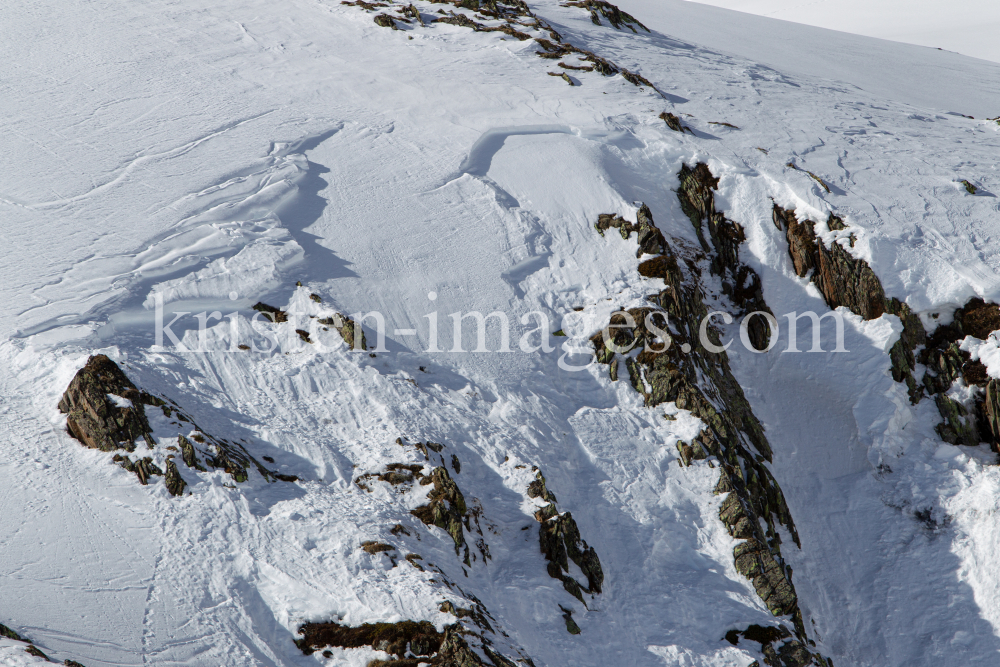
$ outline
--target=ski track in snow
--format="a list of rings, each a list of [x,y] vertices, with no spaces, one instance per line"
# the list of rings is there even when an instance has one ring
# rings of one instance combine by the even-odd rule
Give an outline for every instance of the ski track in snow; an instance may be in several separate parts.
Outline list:
[[[18,78],[8,85],[60,103],[43,119],[11,95],[2,101],[12,134],[10,177],[0,189],[7,253],[2,271],[5,301],[17,316],[0,324],[0,412],[2,533],[0,618],[56,657],[94,665],[316,665],[291,643],[301,621],[340,618],[349,623],[419,619],[448,624],[439,602],[468,603],[425,572],[359,551],[361,540],[378,539],[422,556],[479,599],[536,665],[747,665],[757,654],[721,640],[730,628],[776,622],[732,563],[732,540],[717,517],[716,472],[703,462],[681,469],[673,443],[696,435],[699,423],[685,412],[669,422],[622,381],[614,385],[594,369],[571,374],[558,368],[558,354],[427,354],[426,313],[439,312],[441,349],[453,347],[448,313],[501,310],[510,316],[515,347],[527,312],[543,311],[558,329],[562,315],[582,306],[577,327],[592,333],[618,308],[638,305],[657,287],[635,273],[635,245],[593,232],[598,213],[633,215],[642,200],[666,235],[696,242],[673,192],[680,164],[705,160],[721,180],[716,205],[748,230],[741,256],[762,276],[766,301],[775,312],[826,310],[814,287],[794,276],[781,235],[770,221],[771,200],[823,220],[831,209],[844,218],[887,291],[925,314],[947,312],[972,296],[1000,298],[998,125],[911,106],[841,82],[792,74],[682,41],[683,35],[620,32],[549,0],[531,6],[566,38],[649,78],[665,96],[612,77],[580,73],[571,89],[527,43],[447,25],[386,31],[361,9],[324,2],[179,4],[91,2],[69,18],[49,6],[54,33],[78,35],[35,65],[39,84]],[[774,469],[802,537],[802,551],[784,541],[808,629],[838,665],[989,665],[1000,650],[995,514],[1000,475],[984,452],[941,444],[932,400],[912,407],[888,373],[893,318],[866,323],[848,316],[848,355],[733,354],[731,363],[775,450]],[[172,499],[159,481],[148,486],[68,436],[55,404],[77,369],[97,351],[112,355],[140,387],[176,400],[209,433],[246,442],[301,482],[268,484],[258,476],[234,489],[222,473],[185,473],[191,495]],[[248,325],[246,309],[260,298],[299,317],[378,310],[387,318],[388,352],[372,357],[347,351],[333,332],[315,333],[326,354],[291,337],[273,354],[232,351],[228,320],[209,329],[204,354],[152,346],[153,294],[165,294],[169,311],[239,310],[239,335],[263,342]],[[463,464],[455,479],[469,501],[481,502],[492,561],[462,569],[449,537],[410,518],[425,490],[402,494],[382,483],[363,493],[352,480],[394,461],[421,462],[395,438],[441,441]],[[526,487],[537,464],[604,564],[606,590],[585,608],[546,575]],[[29,44],[37,18],[28,10],[12,10],[11,43]],[[19,645],[1,640],[3,664],[35,664]],[[672,133],[656,116],[665,109],[679,114],[695,136]],[[365,665],[375,651],[338,651],[335,664]],[[583,635],[568,635],[558,605],[572,608]],[[183,323],[174,330],[192,347],[198,333]],[[789,161],[823,177],[829,194]],[[397,521],[408,525],[411,538],[388,534]],[[981,189],[971,197],[957,181],[964,177]],[[30,53],[53,47],[46,35]]]

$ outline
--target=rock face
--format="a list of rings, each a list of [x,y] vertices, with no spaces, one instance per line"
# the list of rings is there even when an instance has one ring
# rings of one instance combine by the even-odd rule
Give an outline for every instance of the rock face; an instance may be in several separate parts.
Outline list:
[[[1000,307],[975,298],[953,313],[952,323],[938,327],[928,338],[926,346],[920,355],[920,360],[927,368],[923,381],[924,391],[933,396],[943,420],[937,427],[938,435],[948,443],[975,446],[988,441],[993,450],[1000,453],[1000,383],[987,375],[986,368],[981,362],[972,360],[969,353],[959,348],[959,344],[967,335],[984,340],[994,331],[1000,330]],[[970,397],[961,403],[946,394],[955,385],[963,385],[972,389]]]
[[[890,351],[894,380],[907,383],[911,401],[915,403],[921,399],[922,392],[913,376],[914,362],[914,349],[925,342],[926,334],[919,319],[906,305],[895,298],[887,298],[880,280],[864,260],[853,257],[838,240],[828,247],[816,234],[814,221],[806,220],[799,221],[794,211],[789,211],[775,205],[773,209],[773,220],[778,229],[785,232],[791,258],[796,274],[802,278],[811,273],[811,280],[817,287],[832,310],[843,306],[866,320],[876,319],[886,312],[898,316],[904,327],[900,338]],[[848,229],[842,220],[831,213],[826,224],[831,233]],[[853,245],[853,237],[848,235],[848,242]]]
[[[693,169],[683,165],[679,174],[680,185],[678,196],[682,209],[691,221],[703,250],[711,256],[710,270],[712,274],[721,277],[723,293],[740,309],[739,316],[758,311],[773,316],[764,300],[760,278],[754,270],[739,261],[739,247],[745,239],[743,228],[715,209],[714,193],[719,183],[704,163],[698,163]],[[765,317],[758,316],[749,320],[748,334],[752,345],[758,350],[767,349],[770,336],[770,326]]]
[[[889,313],[898,316],[904,327],[899,339],[889,351],[894,381],[906,383],[911,401],[916,404],[926,395],[932,395],[943,420],[936,428],[938,435],[947,443],[975,446],[986,440],[1000,454],[1000,404],[997,400],[1000,384],[988,377],[985,367],[957,345],[967,336],[984,339],[1000,328],[1000,307],[975,298],[954,312],[951,324],[939,326],[929,337],[918,316],[896,298],[887,298],[879,279],[865,261],[851,256],[838,240],[828,248],[815,232],[816,222],[798,219],[795,213],[775,205],[773,211],[774,224],[786,233],[790,256],[797,275],[810,276],[831,308],[843,306],[867,320]],[[961,403],[946,394],[957,382],[973,389],[971,399]],[[923,346],[919,360],[927,369],[919,384],[914,375],[915,361],[914,349]],[[841,232],[848,229],[841,219],[831,214],[826,224],[830,232]],[[853,243],[853,238],[847,234],[848,243]]]
[[[434,469],[431,474],[420,481],[422,485],[433,484],[433,488],[428,495],[429,503],[411,511],[411,513],[427,525],[435,525],[447,531],[454,541],[456,554],[460,554],[461,550],[465,549],[465,561],[468,565],[469,556],[463,530],[463,524],[467,511],[465,500],[457,485],[451,478],[446,468],[441,466]]]
[[[764,663],[770,667],[806,667],[810,665],[817,665],[823,667],[832,667],[832,663],[810,652],[805,644],[791,637],[787,629],[781,626],[762,626],[754,624],[747,627],[745,631],[731,630],[725,634],[725,639],[734,645],[738,645],[742,639],[760,644],[760,649],[764,656]],[[774,645],[785,640],[776,649]]]
[[[176,420],[173,424],[193,427],[198,447],[183,435],[177,436],[177,448],[186,467],[200,471],[206,470],[199,460],[199,453],[208,466],[223,469],[237,482],[246,482],[249,469],[255,468],[267,480],[297,481],[295,477],[269,470],[248,453],[244,445],[204,433],[189,415],[185,414],[174,404],[136,388],[114,361],[103,354],[91,357],[70,383],[58,405],[60,411],[67,414],[67,427],[70,433],[85,446],[108,452],[116,451],[113,461],[136,475],[142,485],[147,485],[153,476],[164,476],[168,490],[174,495],[181,495],[187,486],[171,454],[166,456],[165,471],[155,464],[151,456],[133,459],[126,454],[135,452],[137,439],[142,438],[150,451],[157,447],[145,411],[145,405],[162,410],[165,417]]]
[[[368,663],[368,667],[416,667],[421,664],[436,667],[488,667],[462,636],[462,627],[457,624],[446,626],[443,632],[437,632],[433,624],[426,621],[402,621],[395,623],[377,623],[351,627],[332,622],[320,623],[306,623],[298,629],[303,638],[296,640],[296,644],[307,656],[326,647],[354,648],[369,647],[395,655],[395,660],[374,660]],[[482,648],[494,667],[513,667],[516,663],[498,654],[485,644]],[[526,659],[526,664],[531,665],[531,661]]]
[[[743,240],[742,228],[714,209],[714,193],[718,183],[705,164],[681,168],[678,197],[698,236],[702,252],[685,246],[681,241],[664,242],[658,255],[639,264],[639,274],[664,280],[664,290],[646,297],[652,305],[613,314],[608,327],[592,337],[597,361],[608,365],[612,379],[616,378],[619,362],[624,361],[632,386],[644,396],[647,407],[671,401],[700,418],[707,425],[694,443],[678,443],[684,465],[712,453],[721,463],[716,493],[727,494],[719,515],[732,536],[742,540],[733,550],[737,569],[752,582],[756,592],[775,616],[790,616],[800,642],[808,641],[789,569],[781,558],[781,539],[776,527],[783,526],[798,545],[798,535],[781,490],[766,465],[773,455],[763,429],[731,371],[726,353],[708,351],[699,344],[699,326],[708,313],[700,277],[704,267],[722,279],[724,293],[732,304],[732,315],[756,311],[771,313],[764,300],[758,275],[739,261],[739,246]],[[754,317],[761,325],[749,331],[753,346],[765,350],[771,332],[763,317]],[[653,327],[669,331],[670,345],[665,344]],[[710,328],[706,332],[712,345],[719,346],[718,333]]]
[[[571,594],[586,605],[583,594],[598,594],[602,592],[604,576],[600,561],[594,549],[588,546],[582,538],[577,525],[570,512],[560,514],[556,506],[556,497],[547,487],[545,477],[538,471],[535,480],[530,483],[527,489],[527,496],[549,503],[535,513],[536,520],[541,524],[539,528],[539,539],[540,549],[548,562],[547,571],[550,576],[561,581],[566,591]],[[587,584],[584,586],[569,574],[569,562],[575,563],[587,578]]]
[[[135,386],[112,360],[104,355],[96,355],[89,358],[87,363],[74,377],[58,405],[60,411],[67,415],[67,426],[70,433],[87,447],[109,452],[121,449],[131,452],[135,450],[135,441],[141,437],[150,448],[154,446],[151,430],[144,412],[143,403],[153,404],[155,399],[147,394],[140,393]]]

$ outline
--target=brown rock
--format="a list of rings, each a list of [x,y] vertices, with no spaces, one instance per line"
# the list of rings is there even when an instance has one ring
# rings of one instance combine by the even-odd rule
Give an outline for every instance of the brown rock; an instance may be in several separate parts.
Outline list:
[[[147,395],[141,394],[115,363],[105,355],[97,355],[89,358],[87,364],[77,373],[64,394],[58,406],[61,412],[68,414],[67,426],[71,434],[87,447],[107,451],[122,449],[130,452],[135,450],[135,440],[141,437],[151,448],[154,444],[149,425],[144,412],[143,400],[153,400]],[[117,402],[108,395],[120,397]]]

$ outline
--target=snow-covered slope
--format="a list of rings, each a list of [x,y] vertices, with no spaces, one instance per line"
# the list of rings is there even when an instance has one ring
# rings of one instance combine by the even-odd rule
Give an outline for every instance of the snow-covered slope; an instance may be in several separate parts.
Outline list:
[[[56,658],[94,665],[361,665],[387,654],[363,648],[304,655],[293,642],[303,621],[454,623],[440,603],[487,609],[498,651],[542,665],[746,665],[761,656],[752,642],[722,640],[730,629],[778,623],[733,561],[734,540],[718,517],[718,460],[680,466],[675,442],[691,442],[703,425],[673,403],[648,408],[633,387],[572,354],[619,309],[641,305],[663,285],[636,272],[636,244],[593,230],[600,213],[634,219],[642,202],[669,240],[694,248],[699,240],[676,195],[680,167],[703,161],[720,180],[715,205],[746,230],[740,258],[758,273],[773,313],[827,309],[814,285],[796,275],[771,212],[775,203],[821,222],[835,211],[855,235],[852,253],[868,262],[886,289],[932,323],[973,297],[1000,299],[999,124],[941,112],[986,113],[994,79],[961,110],[878,91],[878,77],[853,85],[728,55],[624,4],[652,33],[595,25],[585,9],[543,0],[529,7],[565,40],[653,83],[559,67],[536,40],[431,21],[443,11],[475,15],[451,4],[415,2],[423,21],[382,28],[363,7],[316,0],[116,3],[105,0],[73,7],[41,3],[5,11],[3,124],[8,139],[0,197],[3,301],[13,315],[0,323],[0,508],[0,620]],[[784,492],[802,544],[783,539],[808,637],[838,665],[993,665],[1000,647],[995,565],[998,470],[988,448],[945,445],[933,430],[940,418],[931,399],[913,405],[888,370],[900,320],[890,315],[869,321],[847,314],[846,354],[753,354],[734,346],[729,361],[775,453],[770,468]],[[170,399],[207,434],[238,441],[296,483],[181,468],[190,493],[172,498],[161,481],[142,486],[107,453],[84,448],[67,433],[59,399],[88,356],[107,353],[142,390]],[[582,603],[547,573],[534,513],[543,503],[525,494],[536,466],[603,566],[603,591]],[[391,463],[447,468],[478,521],[467,529],[468,564],[446,531],[424,525],[408,512],[427,501],[428,485],[356,484]],[[387,341],[373,356],[351,350],[317,321],[337,313],[382,313]],[[510,353],[492,331],[485,352],[457,352],[450,313],[505,313],[510,323]],[[575,338],[544,337],[554,351],[522,351],[518,342],[535,324],[534,310]],[[148,408],[160,458],[187,424]],[[251,325],[249,307],[260,300],[287,311],[293,323]],[[179,342],[154,335],[158,301]],[[516,29],[552,41],[549,29],[522,16]],[[657,115],[676,113],[691,132],[672,132]],[[200,338],[196,314],[219,311]],[[365,540],[391,544],[395,551],[367,553]],[[460,342],[470,351],[478,344],[469,323]],[[429,352],[434,312],[439,352]],[[368,344],[377,343],[372,319],[365,321]],[[582,634],[567,633],[569,611]],[[431,441],[441,452],[406,445]],[[737,30],[719,18],[717,33]]]
[[[693,0],[700,3],[753,14],[856,34],[943,49],[996,62],[1000,61],[1000,47],[995,36],[1000,32],[1000,8],[988,0],[964,0],[960,3],[943,3],[932,0],[879,0],[875,2],[861,0],[819,1],[785,0]]]

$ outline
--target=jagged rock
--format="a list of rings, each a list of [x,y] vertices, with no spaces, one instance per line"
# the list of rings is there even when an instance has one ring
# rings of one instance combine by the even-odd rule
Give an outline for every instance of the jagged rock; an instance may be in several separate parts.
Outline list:
[[[662,112],[658,117],[663,120],[670,129],[677,132],[687,132],[694,134],[692,130],[686,126],[684,126],[678,116],[672,113],[666,112]]]
[[[689,410],[707,425],[695,442],[678,444],[684,465],[696,460],[696,446],[719,459],[720,476],[714,492],[728,494],[720,509],[720,517],[732,535],[742,540],[734,551],[737,569],[751,580],[759,596],[775,615],[790,614],[800,641],[807,640],[790,573],[781,560],[778,525],[784,526],[798,545],[799,538],[780,487],[766,466],[773,454],[762,427],[730,369],[726,352],[710,353],[697,346],[699,325],[708,312],[700,280],[699,262],[703,256],[678,242],[678,247],[665,243],[661,254],[640,264],[641,275],[663,279],[666,288],[647,298],[654,306],[626,311],[635,324],[601,331],[592,338],[598,360],[615,368],[619,356],[605,342],[605,337],[621,349],[641,349],[640,354],[625,358],[633,387],[644,395],[647,406],[673,401],[678,408]],[[688,215],[710,264],[711,273],[721,276],[726,294],[736,309],[770,312],[763,299],[758,276],[739,262],[739,247],[743,240],[742,229],[714,209],[714,191],[718,183],[705,164],[682,168],[679,177],[682,184],[677,193],[683,210]],[[653,333],[645,324],[645,316],[657,313],[657,307],[669,316],[672,345],[656,347]],[[759,350],[765,348],[769,330],[760,329],[754,344]],[[609,216],[598,223],[598,229],[622,225]],[[555,507],[541,509],[536,517],[543,521],[555,514]],[[628,324],[623,313],[612,314],[610,324]],[[710,328],[707,333],[714,344],[719,345],[718,335]]]
[[[975,298],[953,313],[952,321],[946,325],[939,326],[926,340],[926,345],[920,356],[920,361],[927,367],[923,379],[923,389],[933,396],[943,420],[936,428],[940,437],[948,443],[973,446],[988,440],[994,450],[1000,453],[1000,424],[997,420],[996,381],[989,377],[985,366],[979,361],[973,361],[969,353],[960,349],[958,343],[967,336],[985,339],[1000,328],[1000,306]],[[945,395],[959,380],[972,389],[972,398],[966,406]]]
[[[252,309],[262,313],[266,317],[273,323],[282,323],[287,322],[287,313],[275,307],[269,305],[262,302],[259,302],[253,306]]]
[[[109,452],[120,449],[132,452],[135,448],[135,440],[142,438],[150,448],[155,444],[144,411],[143,402],[153,402],[153,397],[139,392],[135,386],[112,360],[105,355],[90,356],[84,367],[78,371],[68,387],[58,405],[60,412],[67,414],[67,426],[70,433],[87,447]]]
[[[536,479],[528,484],[527,495],[532,498],[539,498],[546,502],[551,503],[557,502],[555,495],[547,489],[545,478],[539,470],[536,474]]]
[[[623,25],[627,27],[636,34],[635,25],[648,32],[650,31],[639,21],[625,12],[621,11],[618,7],[603,0],[572,0],[561,5],[567,7],[579,7],[589,10],[592,22],[596,25],[601,25],[600,16],[604,16],[615,28],[620,30]]]
[[[165,464],[165,484],[168,491],[174,496],[178,496],[182,495],[187,484],[180,475],[174,460],[167,460]]]
[[[456,554],[460,554],[461,549],[465,547],[465,560],[468,561],[468,551],[463,530],[463,522],[467,509],[464,497],[456,484],[451,478],[446,468],[437,466],[428,476],[421,480],[421,484],[431,484],[435,486],[428,495],[430,502],[411,511],[411,513],[427,525],[435,525],[447,531],[454,541]]]
[[[578,565],[588,580],[587,593],[601,593],[604,576],[600,561],[595,550],[582,539],[577,525],[570,512],[559,514],[554,504],[549,504],[535,516],[542,522],[539,531],[540,549],[550,564],[548,569],[550,576],[564,581],[564,587],[568,576],[570,561]]]
[[[711,254],[710,273],[721,277],[723,291],[741,311],[739,315],[757,312],[773,315],[764,300],[761,281],[757,273],[739,261],[739,246],[745,241],[745,233],[740,225],[727,219],[724,214],[716,210],[714,203],[714,192],[718,186],[718,178],[714,177],[705,163],[699,163],[693,168],[683,165],[679,174],[680,186],[677,192],[682,209],[691,221],[704,251]],[[768,349],[771,334],[770,326],[766,318],[758,316],[748,320],[748,333],[752,346],[758,350]],[[705,229],[709,236],[705,238]]]
[[[887,299],[880,281],[868,264],[863,260],[852,256],[840,242],[834,242],[829,249],[815,233],[815,223],[809,220],[798,221],[794,211],[786,210],[775,204],[773,208],[773,221],[779,229],[785,231],[790,255],[796,274],[803,278],[811,272],[810,280],[816,285],[831,309],[843,306],[866,320],[876,319],[887,312],[900,318],[904,328],[900,338],[890,351],[894,380],[907,383],[911,401],[917,403],[923,394],[912,373],[915,365],[913,350],[926,342],[926,333],[919,319],[907,305],[895,298]],[[831,213],[826,224],[830,230],[844,230],[846,226],[841,219]]]
[[[772,613],[776,616],[790,614],[797,611],[797,598],[783,566],[779,564],[766,545],[755,539],[750,539],[737,545],[734,549],[734,557],[737,570],[752,581],[756,591]]]

